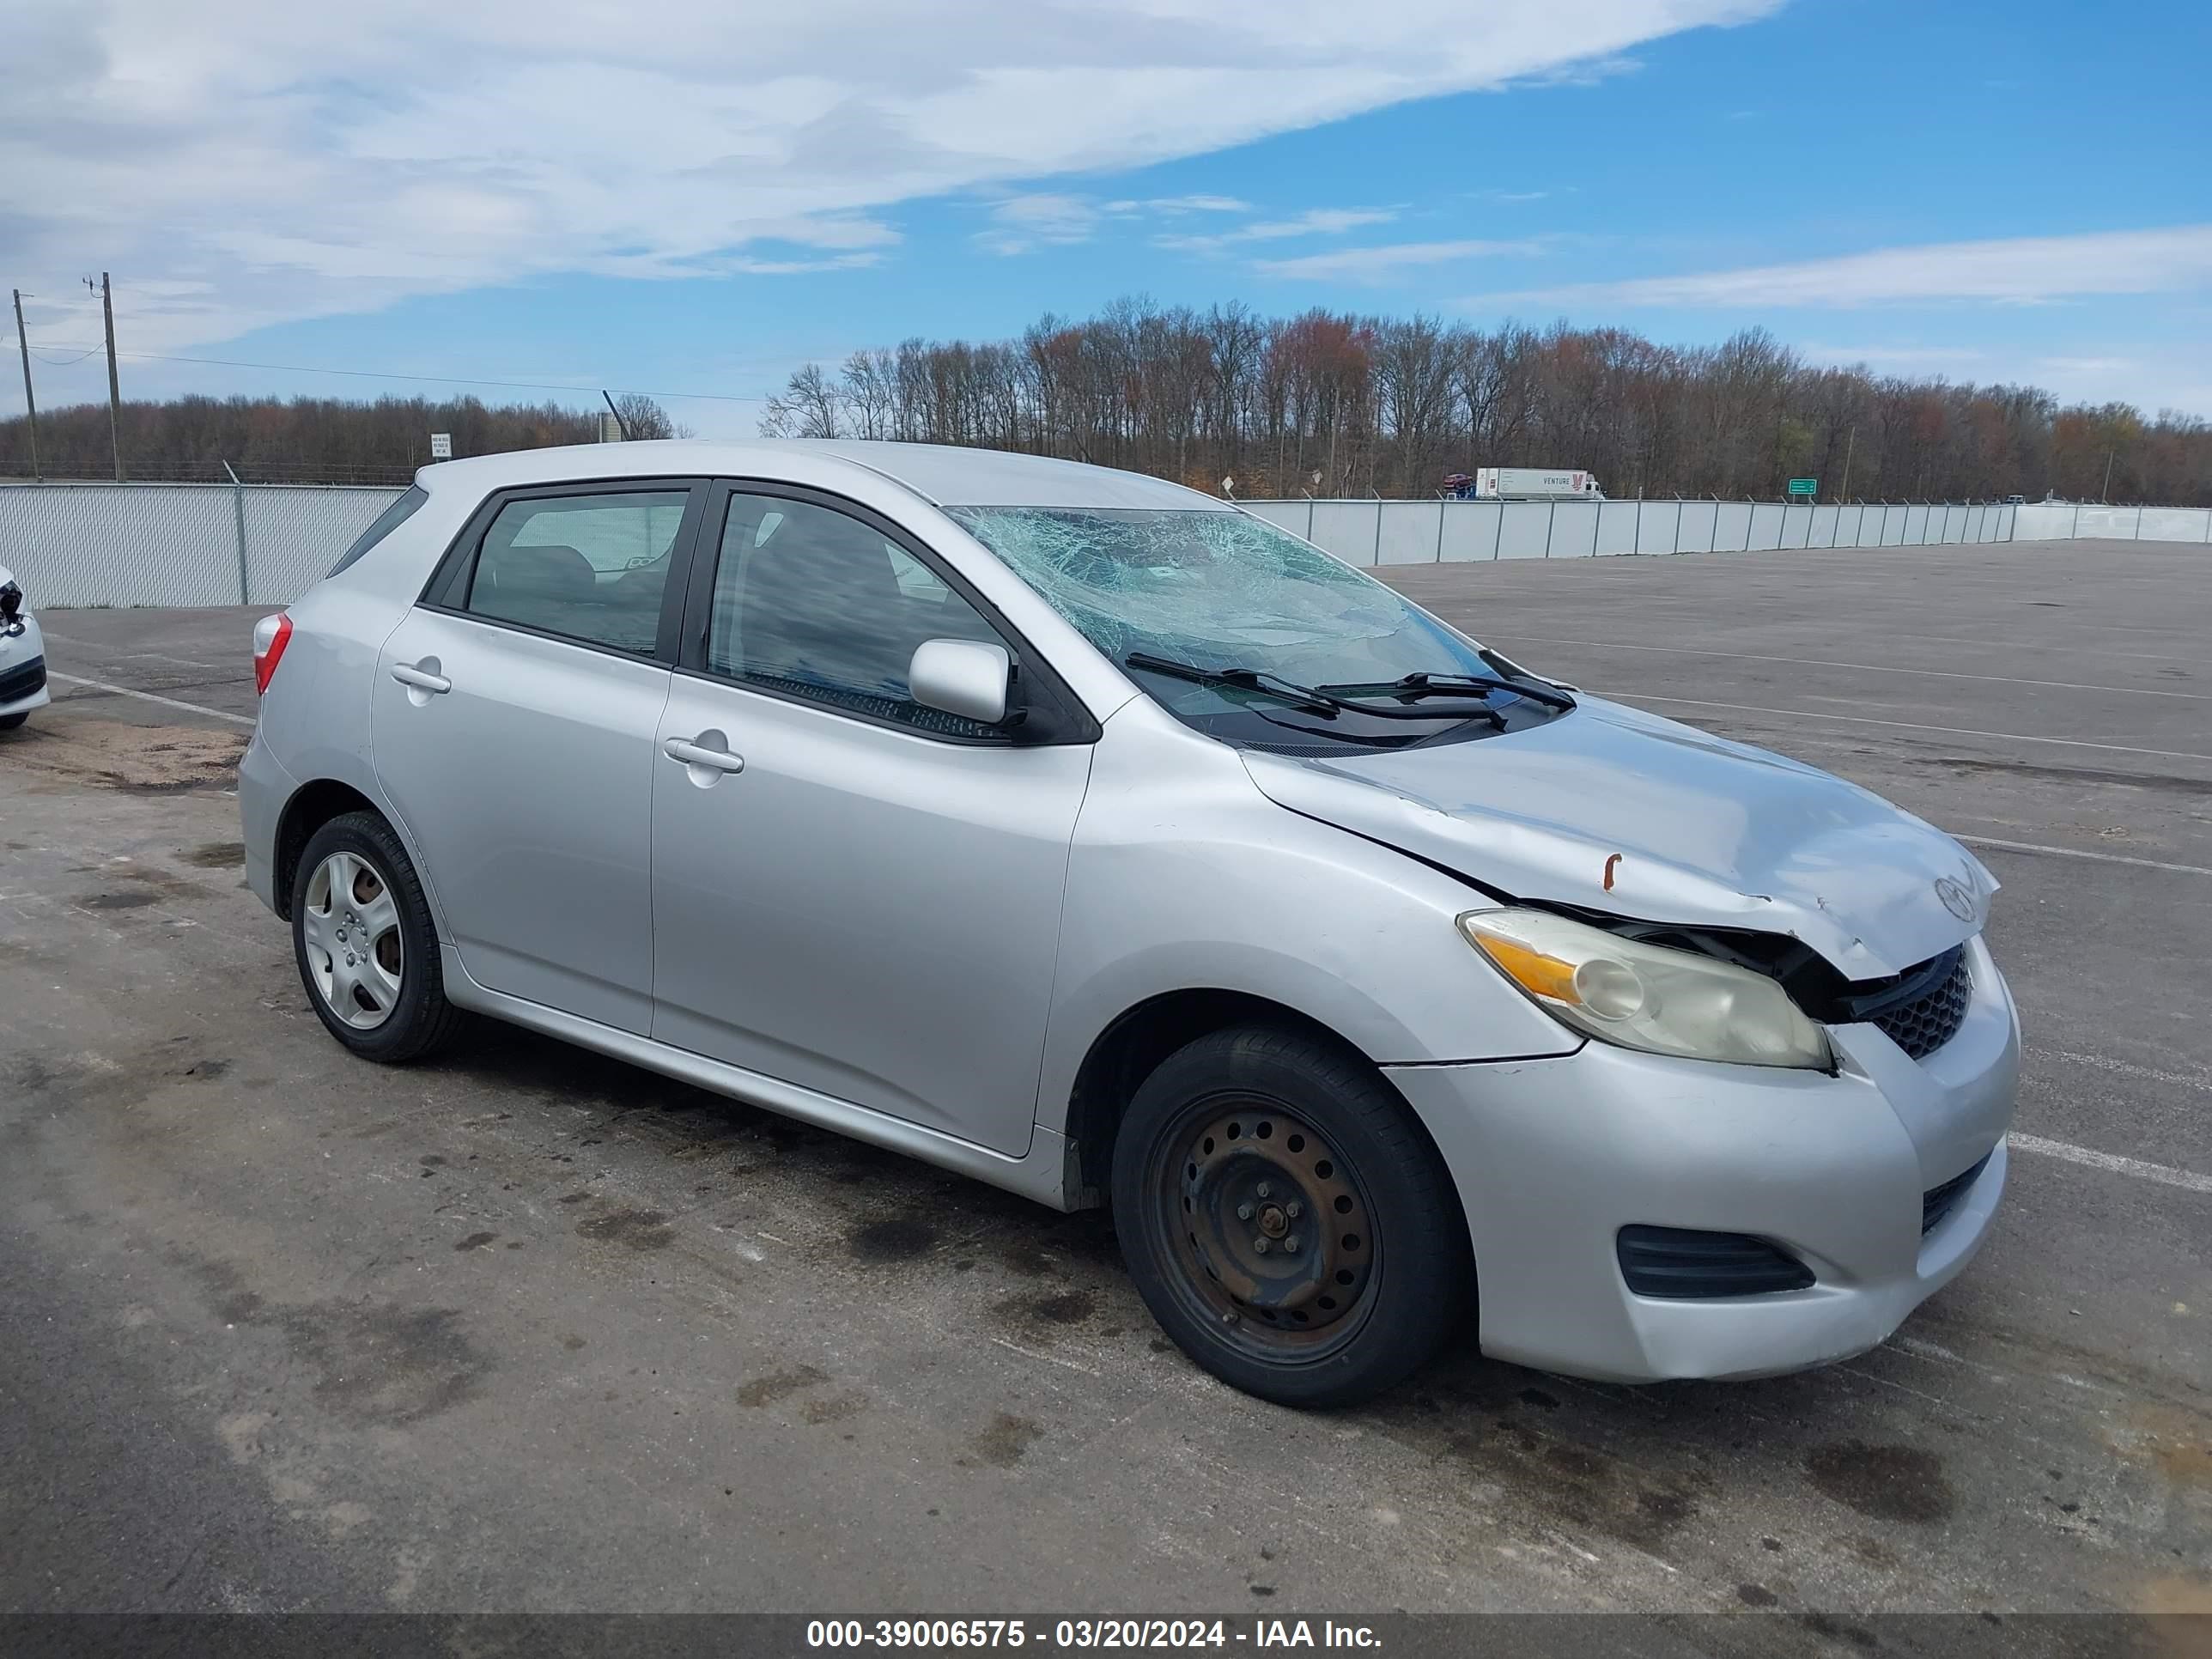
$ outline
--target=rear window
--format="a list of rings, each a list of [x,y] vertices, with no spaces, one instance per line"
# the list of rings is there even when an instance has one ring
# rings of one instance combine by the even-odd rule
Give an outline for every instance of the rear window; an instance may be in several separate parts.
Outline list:
[[[327,574],[333,577],[354,565],[370,550],[410,517],[428,500],[427,492],[419,486],[412,486],[386,507],[349,546]]]

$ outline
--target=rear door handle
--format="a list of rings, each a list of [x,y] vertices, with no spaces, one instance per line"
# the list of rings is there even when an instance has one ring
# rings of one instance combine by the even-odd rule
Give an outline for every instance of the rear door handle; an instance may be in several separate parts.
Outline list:
[[[445,694],[453,688],[449,678],[404,663],[393,665],[391,671],[392,679],[403,684],[434,694]]]
[[[744,764],[743,757],[725,749],[705,746],[698,742],[672,737],[663,742],[664,753],[671,759],[690,766],[702,767],[732,774],[741,772]]]

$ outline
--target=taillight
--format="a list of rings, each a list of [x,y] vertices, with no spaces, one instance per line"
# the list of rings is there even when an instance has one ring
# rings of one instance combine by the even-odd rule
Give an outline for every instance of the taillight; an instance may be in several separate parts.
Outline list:
[[[256,624],[253,637],[253,663],[257,695],[264,694],[294,630],[288,614],[280,612],[260,619]]]

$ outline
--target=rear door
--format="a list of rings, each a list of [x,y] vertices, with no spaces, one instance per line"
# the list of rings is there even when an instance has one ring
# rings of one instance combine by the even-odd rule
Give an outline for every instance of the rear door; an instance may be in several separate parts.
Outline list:
[[[1025,1151],[1030,1138],[1073,828],[1088,778],[1094,726],[1045,716],[1080,708],[1042,662],[917,540],[848,501],[771,485],[740,484],[720,489],[701,537],[680,665],[662,719],[653,780],[655,1038],[1011,1154]],[[1030,742],[913,702],[906,668],[918,644],[945,637],[1003,642],[1035,710]]]
[[[706,493],[699,481],[675,479],[520,489],[493,496],[471,523],[413,610],[383,647],[372,696],[371,738],[375,771],[414,841],[464,968],[482,986],[635,1033],[649,1030],[652,984],[650,805],[657,726],[668,698],[684,566]]]

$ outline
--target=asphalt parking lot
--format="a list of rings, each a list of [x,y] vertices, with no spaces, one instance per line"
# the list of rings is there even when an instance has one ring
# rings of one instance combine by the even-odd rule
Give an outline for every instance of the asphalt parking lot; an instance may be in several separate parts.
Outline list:
[[[526,1034],[482,1027],[439,1063],[392,1072],[346,1057],[307,1007],[283,928],[244,890],[230,769],[252,713],[248,611],[45,612],[56,703],[0,742],[0,1600],[12,1610],[294,1608],[1239,1612],[1776,1609],[1759,1645],[1858,1651],[1881,1613],[2212,1610],[2212,550],[2159,544],[2076,543],[1498,563],[1390,572],[1404,590],[1542,672],[1839,771],[1967,839],[2002,879],[1990,939],[2021,1001],[2029,1056],[2007,1203],[1979,1261],[1878,1352],[1817,1373],[1762,1382],[1626,1389],[1486,1362],[1468,1346],[1373,1408],[1301,1417],[1227,1391],[1168,1347],[1126,1281],[1102,1216],[1058,1217],[988,1189]]]

